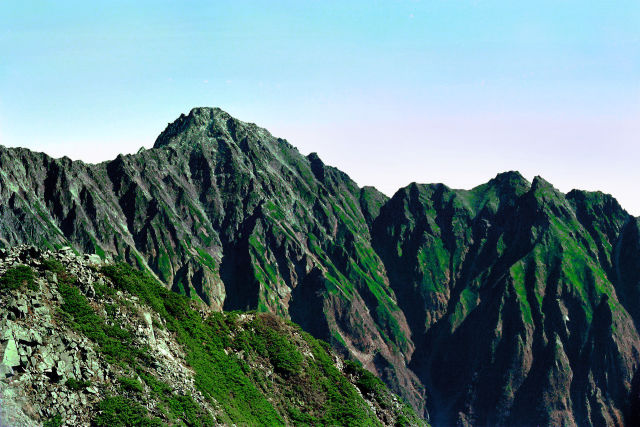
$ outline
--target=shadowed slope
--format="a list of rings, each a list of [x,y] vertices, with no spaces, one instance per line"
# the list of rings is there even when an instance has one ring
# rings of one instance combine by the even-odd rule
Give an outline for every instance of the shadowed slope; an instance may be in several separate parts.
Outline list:
[[[623,306],[636,306],[618,299],[619,292],[636,299],[636,261],[620,257],[638,253],[633,227],[637,223],[609,196],[574,191],[566,197],[538,176],[530,186],[518,173],[506,173],[471,191],[452,190],[442,185],[414,185],[397,192],[373,223],[373,244],[388,269],[391,285],[408,320],[417,348],[411,365],[426,386],[430,396],[429,409],[435,426],[465,423],[484,425],[517,424],[622,424],[632,380],[637,367],[640,343],[633,319]]]

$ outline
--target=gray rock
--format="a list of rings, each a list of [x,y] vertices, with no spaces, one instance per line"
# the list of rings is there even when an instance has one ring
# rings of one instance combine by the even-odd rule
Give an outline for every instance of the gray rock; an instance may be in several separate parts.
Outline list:
[[[53,272],[49,271],[46,271],[45,273],[45,277],[49,283],[52,283],[57,284],[58,282],[57,274]]]
[[[1,364],[10,367],[15,367],[20,365],[20,357],[17,346],[16,342],[12,337],[8,341],[4,350],[2,359]]]
[[[0,380],[5,378],[12,377],[14,374],[13,368],[11,366],[7,366],[3,364],[0,364]]]

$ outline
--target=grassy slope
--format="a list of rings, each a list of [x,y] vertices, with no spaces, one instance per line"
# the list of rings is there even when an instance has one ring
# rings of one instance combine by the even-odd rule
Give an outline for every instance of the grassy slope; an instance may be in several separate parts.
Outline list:
[[[213,417],[190,396],[175,394],[168,385],[157,380],[146,367],[154,362],[147,357],[148,349],[132,346],[131,332],[123,325],[109,325],[95,307],[95,302],[101,303],[101,296],[117,297],[117,290],[139,297],[139,302],[154,310],[185,351],[187,362],[195,371],[195,385],[217,411],[218,422],[248,425],[320,424],[325,425],[381,425],[379,420],[360,393],[368,396],[380,408],[387,410],[398,425],[409,425],[418,422],[413,412],[405,405],[391,403],[394,398],[380,381],[354,363],[348,362],[343,373],[339,371],[326,343],[315,339],[295,325],[270,314],[210,313],[205,318],[190,299],[167,290],[147,274],[136,270],[125,264],[111,265],[101,269],[114,286],[93,284],[98,295],[92,303],[76,287],[75,278],[67,273],[59,262],[50,260],[45,267],[57,273],[63,302],[60,315],[75,329],[96,343],[107,361],[118,364],[131,374],[120,379],[121,393],[105,398],[98,406],[94,423],[98,425],[160,425],[164,424],[213,425]],[[152,392],[152,397],[159,402],[158,410],[151,413],[145,408],[142,381]],[[73,380],[67,385],[72,388],[89,386]],[[104,304],[105,312],[109,312],[108,304]]]

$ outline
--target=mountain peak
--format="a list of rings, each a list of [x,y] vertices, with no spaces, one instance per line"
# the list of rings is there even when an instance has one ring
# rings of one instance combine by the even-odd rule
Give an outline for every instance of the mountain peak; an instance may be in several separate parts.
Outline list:
[[[186,117],[190,118],[194,123],[203,124],[209,123],[213,121],[225,121],[231,119],[235,120],[229,113],[217,107],[193,107],[190,111]]]
[[[492,181],[498,181],[502,182],[507,181],[515,181],[528,182],[519,171],[506,171],[504,172],[498,173],[495,178],[494,177]]]
[[[555,190],[555,188],[551,183],[547,181],[543,178],[538,175],[534,177],[532,184],[532,188],[535,190],[542,188],[549,188]]]
[[[497,174],[495,178],[491,179],[487,184],[489,187],[493,187],[503,189],[509,188],[519,190],[528,190],[531,185],[528,180],[521,175],[518,171],[508,171]]]
[[[255,124],[243,122],[233,117],[225,111],[217,107],[193,107],[187,115],[182,114],[173,122],[168,124],[165,130],[159,135],[154,144],[153,148],[159,148],[164,146],[180,144],[185,142],[192,143],[222,134],[235,139],[236,133],[238,129],[254,129],[269,134],[266,130],[258,128]]]

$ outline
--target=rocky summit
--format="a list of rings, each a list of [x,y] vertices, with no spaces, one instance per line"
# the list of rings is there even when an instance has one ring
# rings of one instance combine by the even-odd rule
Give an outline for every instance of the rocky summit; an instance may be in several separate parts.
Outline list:
[[[52,251],[68,246],[72,252],[91,254],[91,262],[125,262],[143,272],[148,280],[157,280],[175,292],[161,293],[162,300],[180,293],[201,306],[198,317],[253,330],[273,324],[278,331],[297,323],[308,339],[323,339],[343,358],[356,361],[406,400],[420,416],[436,425],[622,425],[638,419],[640,346],[640,221],[627,213],[610,195],[575,190],[565,195],[539,176],[530,183],[517,172],[506,172],[471,190],[454,190],[442,184],[410,184],[389,198],[372,187],[360,187],[344,173],[323,163],[315,153],[304,156],[286,141],[253,124],[243,122],[216,108],[197,108],[173,121],[158,137],[153,148],[95,165],[21,149],[0,147],[0,246],[10,248],[25,244]],[[196,369],[194,388],[174,390],[180,396],[190,394],[197,415],[233,423],[236,418],[218,418],[214,402],[224,401],[198,387],[197,362],[186,351],[184,359],[173,357],[185,370]],[[9,310],[18,318],[23,309],[32,314],[36,292],[27,287]],[[167,422],[186,419],[159,397],[151,416]],[[171,387],[176,383],[159,372],[128,372],[149,395],[148,374]],[[306,410],[283,411],[277,403],[274,410],[282,423],[305,422]],[[4,348],[12,370],[17,358],[13,343]],[[93,295],[80,286],[76,287],[93,308]],[[247,315],[214,314],[239,310],[260,313]],[[178,340],[180,333],[168,328],[167,340]],[[120,311],[135,303],[109,302]],[[22,373],[37,381],[29,364]],[[107,387],[98,393],[116,393]]]

